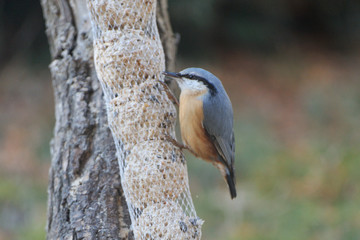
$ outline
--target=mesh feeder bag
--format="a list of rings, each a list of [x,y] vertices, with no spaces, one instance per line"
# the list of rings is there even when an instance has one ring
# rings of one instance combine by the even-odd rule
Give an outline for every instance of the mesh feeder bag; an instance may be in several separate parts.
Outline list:
[[[202,221],[197,217],[189,190],[187,168],[184,156],[178,148],[166,140],[166,135],[175,137],[175,130],[176,110],[166,94],[163,85],[158,82],[163,80],[162,72],[165,68],[165,59],[156,24],[156,0],[87,0],[88,7],[90,11],[94,36],[94,55],[96,72],[103,90],[106,103],[109,126],[111,130],[117,150],[122,185],[128,206],[135,239],[200,239]]]

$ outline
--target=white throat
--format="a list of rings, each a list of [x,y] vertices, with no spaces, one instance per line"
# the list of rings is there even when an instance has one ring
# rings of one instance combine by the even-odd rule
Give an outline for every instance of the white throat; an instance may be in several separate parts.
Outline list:
[[[195,92],[199,92],[206,91],[207,89],[207,87],[201,82],[195,80],[191,80],[184,78],[182,78],[177,81],[181,90],[182,91],[186,90],[190,90]]]

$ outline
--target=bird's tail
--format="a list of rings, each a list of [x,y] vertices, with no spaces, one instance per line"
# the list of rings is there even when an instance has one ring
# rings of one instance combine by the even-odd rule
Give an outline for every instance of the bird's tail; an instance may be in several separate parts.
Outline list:
[[[230,170],[231,171],[227,170],[226,171],[225,179],[228,185],[231,197],[231,199],[234,199],[237,195],[235,185],[235,179],[234,172]]]

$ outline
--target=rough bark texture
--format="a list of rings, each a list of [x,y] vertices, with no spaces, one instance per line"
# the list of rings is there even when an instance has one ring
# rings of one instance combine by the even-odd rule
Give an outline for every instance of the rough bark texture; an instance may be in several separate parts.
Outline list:
[[[54,87],[56,123],[51,147],[52,157],[52,163],[50,171],[47,234],[47,239],[128,239],[130,220],[121,187],[118,167],[113,140],[107,125],[106,113],[101,89],[94,70],[91,31],[91,26],[88,16],[85,0],[72,1],[62,0],[42,0],[42,6],[46,22],[48,39],[53,60],[50,67]]]
[[[106,111],[103,99],[103,94],[94,70],[91,26],[85,0],[41,0],[46,25],[51,54],[53,60],[50,66],[54,91],[56,121],[53,140],[51,144],[52,162],[49,175],[47,239],[133,239],[133,235],[129,229],[131,223],[127,207],[120,183],[119,170],[113,140],[107,124]],[[168,67],[174,65],[176,48],[167,13],[166,0],[158,0],[158,6],[162,8],[158,17],[159,28],[167,58]]]
[[[157,3],[157,24],[165,54],[166,69],[170,71],[175,71],[175,60],[177,49],[177,44],[179,40],[179,35],[173,33],[168,12],[168,5],[167,0],[158,0]]]
[[[165,58],[166,70],[171,71],[175,71],[175,59],[177,51],[177,46],[180,38],[180,34],[174,34],[171,25],[168,10],[168,4],[167,0],[157,0],[157,24],[165,54]],[[177,98],[179,95],[179,89],[174,81],[166,81],[166,82]]]

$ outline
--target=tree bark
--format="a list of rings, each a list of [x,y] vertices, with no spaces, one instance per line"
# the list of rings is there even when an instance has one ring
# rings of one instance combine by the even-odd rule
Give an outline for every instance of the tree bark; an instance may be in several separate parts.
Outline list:
[[[170,71],[175,71],[175,60],[177,49],[177,45],[179,41],[179,36],[178,34],[174,34],[171,26],[170,19],[168,11],[168,4],[167,0],[158,0],[157,3],[157,23],[158,29],[161,39],[162,44],[164,49],[165,57],[166,69]]]
[[[163,47],[164,48],[165,58],[166,69],[169,71],[175,71],[175,61],[177,50],[177,46],[180,39],[180,35],[173,32],[168,11],[168,0],[157,0],[157,23],[158,29]],[[172,91],[177,98],[179,95],[179,89],[175,81],[171,81],[165,80],[165,81]]]
[[[42,5],[47,28],[46,32],[49,40],[50,49],[53,60],[50,66],[54,91],[56,122],[54,132],[54,137],[51,144],[52,162],[49,175],[50,180],[49,185],[47,239],[127,239],[131,238],[129,234],[130,219],[128,213],[127,206],[121,189],[117,159],[115,155],[115,148],[111,134],[108,128],[102,92],[93,67],[93,58],[91,26],[85,0],[74,1],[60,0],[42,0]]]
[[[52,160],[49,174],[47,239],[133,239],[133,235],[130,229],[131,222],[120,182],[119,170],[114,143],[108,126],[105,106],[102,91],[94,70],[92,32],[86,0],[41,0],[52,60],[49,68],[51,73],[55,100],[55,114],[56,120],[51,147]],[[167,60],[167,66],[174,66],[176,47],[167,12],[166,0],[158,0],[159,11],[158,22]]]

